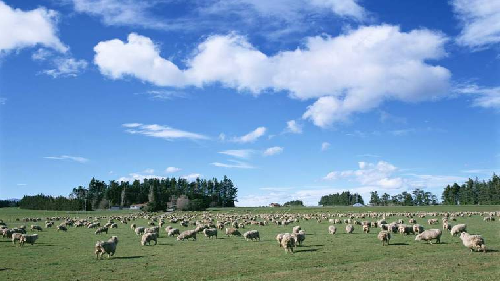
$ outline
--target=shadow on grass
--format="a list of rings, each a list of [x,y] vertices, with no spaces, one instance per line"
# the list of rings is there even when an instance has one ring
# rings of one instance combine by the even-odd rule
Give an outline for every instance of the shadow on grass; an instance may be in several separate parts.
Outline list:
[[[0,272],[2,271],[13,270],[11,268],[0,268]]]
[[[406,246],[410,244],[407,243],[391,243],[390,246]]]
[[[125,257],[113,257],[113,259],[135,259],[142,258],[145,256],[129,256]]]
[[[326,245],[324,245],[303,245],[300,247],[322,247]]]
[[[492,252],[492,253],[497,252],[499,252],[499,250],[489,249],[486,250],[487,253]]]
[[[319,250],[317,249],[307,249],[303,250],[297,250],[293,251],[296,253],[301,252],[315,252]]]

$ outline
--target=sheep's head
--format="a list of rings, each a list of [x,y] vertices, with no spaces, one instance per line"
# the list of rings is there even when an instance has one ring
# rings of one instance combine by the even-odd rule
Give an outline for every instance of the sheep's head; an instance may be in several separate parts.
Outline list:
[[[422,238],[421,234],[420,234],[415,237],[415,241],[420,241]]]
[[[112,236],[111,239],[116,245],[118,242],[118,237],[116,236]]]

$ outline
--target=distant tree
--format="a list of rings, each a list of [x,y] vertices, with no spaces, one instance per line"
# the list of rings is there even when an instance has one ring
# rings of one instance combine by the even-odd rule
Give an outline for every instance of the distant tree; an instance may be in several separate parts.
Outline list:
[[[374,206],[379,206],[381,202],[378,194],[377,191],[373,191],[371,192],[370,193],[370,201],[369,203]]]
[[[303,201],[299,200],[292,200],[294,201],[289,201],[283,204],[285,205],[282,206],[304,206]]]

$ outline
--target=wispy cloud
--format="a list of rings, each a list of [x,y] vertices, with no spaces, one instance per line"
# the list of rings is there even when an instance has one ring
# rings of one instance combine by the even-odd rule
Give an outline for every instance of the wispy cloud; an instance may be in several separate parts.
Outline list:
[[[28,184],[22,183],[18,183],[17,186],[25,186]]]
[[[500,170],[500,168],[492,168],[488,169],[472,169],[460,171],[463,173],[474,174],[486,174],[490,175],[494,173],[498,173]]]
[[[178,98],[187,98],[188,96],[186,92],[175,90],[149,90],[149,91],[138,93],[134,93],[137,95],[144,95],[148,97],[153,100],[160,100],[164,101],[171,100]]]
[[[284,132],[285,133],[302,134],[303,130],[302,129],[302,125],[295,121],[295,120],[291,120],[287,122],[287,126]]]
[[[330,147],[331,146],[329,142],[323,142],[321,145],[321,150],[324,151],[328,150]]]
[[[283,147],[275,146],[273,147],[267,148],[263,153],[264,156],[271,156],[276,155],[282,153],[284,149]]]
[[[52,156],[42,157],[46,159],[59,160],[68,160],[77,162],[81,163],[85,163],[89,161],[89,159],[82,157],[74,156],[63,155],[59,156]]]
[[[155,124],[147,125],[139,123],[128,123],[121,126],[128,128],[124,131],[130,134],[137,134],[169,140],[179,139],[184,138],[194,140],[206,140],[210,139],[209,137],[199,134],[189,132],[172,128],[173,127],[164,126]]]
[[[165,173],[175,173],[181,171],[181,169],[176,167],[168,167],[165,169]]]
[[[248,143],[255,142],[255,141],[266,133],[266,128],[264,127],[259,127],[257,128],[244,136],[238,137],[234,137],[233,140],[235,142],[244,143]]]
[[[209,164],[218,167],[229,168],[248,169],[255,169],[255,167],[254,167],[249,164],[245,162],[234,160],[229,160],[227,161],[231,163],[227,163],[215,162]]]
[[[7,98],[1,97],[0,98],[0,105],[5,105],[7,101]]]
[[[463,84],[461,85],[457,85],[454,90],[456,93],[463,94],[467,94],[473,96],[473,106],[487,108],[495,108],[500,109],[500,87],[481,87],[475,84]]]
[[[40,73],[48,75],[54,78],[65,77],[73,77],[77,76],[87,68],[88,63],[84,60],[79,60],[69,57],[61,58],[57,58],[52,61],[54,68],[50,69],[42,70]]]
[[[229,150],[221,151],[218,153],[240,158],[247,159],[251,157],[251,155],[256,151],[249,149],[241,149],[237,150]]]
[[[394,136],[407,136],[411,134],[416,132],[416,129],[410,128],[406,129],[393,130],[389,131],[390,134]]]
[[[193,181],[199,178],[201,178],[204,176],[198,173],[191,173],[193,174],[190,174],[186,175],[180,177],[189,181]]]

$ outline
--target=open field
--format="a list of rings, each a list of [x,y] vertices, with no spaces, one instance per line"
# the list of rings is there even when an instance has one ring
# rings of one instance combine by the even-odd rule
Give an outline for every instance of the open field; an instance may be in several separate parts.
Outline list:
[[[500,211],[500,206],[469,206],[463,207],[437,206],[431,207],[316,208],[237,208],[210,210],[211,217],[221,213],[237,216],[244,214],[299,214],[300,222],[282,226],[271,223],[266,226],[247,225],[241,232],[253,229],[260,230],[261,242],[250,242],[241,237],[226,237],[220,229],[218,239],[209,239],[199,233],[196,241],[178,241],[174,238],[168,237],[162,228],[157,246],[140,246],[140,236],[135,235],[129,224],[118,223],[118,229],[109,229],[109,234],[94,235],[95,229],[69,227],[67,233],[59,232],[54,228],[45,229],[44,222],[46,217],[64,216],[83,218],[101,216],[138,214],[130,211],[99,211],[86,213],[20,210],[15,208],[0,209],[0,217],[10,228],[25,224],[29,230],[31,223],[44,227],[35,245],[14,246],[10,240],[0,237],[0,280],[251,280],[290,280],[294,279],[321,280],[357,279],[374,280],[497,280],[500,275],[500,224],[498,216],[494,222],[484,222],[482,216],[460,217],[451,224],[466,223],[469,234],[480,234],[485,238],[488,253],[469,252],[458,237],[452,237],[448,232],[444,232],[440,244],[430,244],[414,240],[415,236],[393,234],[390,246],[383,247],[377,237],[378,229],[372,229],[369,234],[364,234],[360,225],[355,225],[354,234],[345,234],[345,223],[337,225],[337,235],[328,235],[328,219],[318,223],[315,219],[305,220],[300,218],[306,214],[331,214],[353,212],[475,212]],[[278,233],[291,232],[294,225],[300,225],[306,232],[306,239],[302,247],[297,247],[294,254],[287,254],[274,239]],[[112,235],[118,236],[119,240],[116,254],[109,259],[95,260],[94,247],[97,240],[106,240]],[[432,217],[428,215],[424,218],[414,217],[425,229],[441,228],[441,216],[439,224],[430,226],[426,220]],[[14,220],[22,217],[41,217],[42,221],[35,223]],[[185,227],[166,221],[166,225],[171,225],[181,230],[194,229],[194,226]],[[147,226],[148,219],[140,218],[132,222],[140,226]],[[408,222],[408,217],[392,216],[386,219],[389,223],[401,218]],[[357,220],[377,221],[376,217]],[[107,223],[107,219],[101,219],[101,224]],[[202,215],[191,211],[190,215]]]

